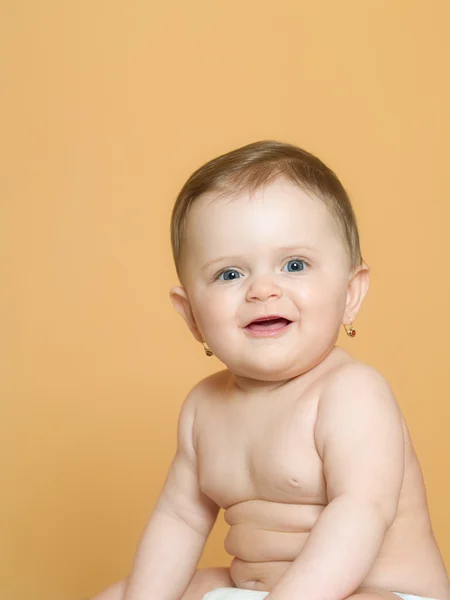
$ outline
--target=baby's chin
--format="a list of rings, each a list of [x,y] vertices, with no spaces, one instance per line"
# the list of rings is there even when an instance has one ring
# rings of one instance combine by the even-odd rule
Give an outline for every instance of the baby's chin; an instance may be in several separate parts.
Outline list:
[[[236,378],[241,378],[251,380],[263,387],[264,383],[287,382],[297,378],[319,366],[332,352],[336,344],[326,343],[311,349],[307,352],[291,352],[280,355],[279,352],[273,353],[266,353],[247,357],[231,358],[227,361],[221,359],[232,375]]]
[[[270,366],[267,361],[263,364],[255,364],[257,363],[247,364],[243,363],[226,365],[231,374],[237,377],[264,383],[288,381],[297,377],[308,371],[316,365],[308,361],[303,362],[298,360],[294,361],[291,359],[287,360],[272,361]]]

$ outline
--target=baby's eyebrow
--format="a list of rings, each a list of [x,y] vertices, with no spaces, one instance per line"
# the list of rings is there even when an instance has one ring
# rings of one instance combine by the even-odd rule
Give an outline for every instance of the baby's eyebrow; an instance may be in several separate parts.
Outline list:
[[[290,246],[288,247],[284,247],[278,248],[277,253],[280,254],[294,252],[300,252],[304,250],[312,251],[316,251],[316,249],[312,247],[308,246]],[[238,260],[243,257],[237,256],[225,256],[218,258],[208,262],[201,268],[202,272],[206,270],[215,264],[223,261],[232,262]]]

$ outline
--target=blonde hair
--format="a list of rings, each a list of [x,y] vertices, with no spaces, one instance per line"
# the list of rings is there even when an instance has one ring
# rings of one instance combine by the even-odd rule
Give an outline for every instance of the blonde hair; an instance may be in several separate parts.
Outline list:
[[[194,172],[185,183],[176,200],[171,216],[171,239],[173,256],[177,273],[180,278],[180,266],[187,219],[192,204],[202,195],[216,192],[218,196],[239,194],[244,191],[252,192],[278,179],[282,179],[294,183],[306,192],[312,194],[325,204],[336,223],[344,243],[347,247],[352,267],[363,264],[356,218],[348,195],[335,173],[316,157],[304,150],[289,144],[273,141],[259,141],[234,150],[211,160]]]

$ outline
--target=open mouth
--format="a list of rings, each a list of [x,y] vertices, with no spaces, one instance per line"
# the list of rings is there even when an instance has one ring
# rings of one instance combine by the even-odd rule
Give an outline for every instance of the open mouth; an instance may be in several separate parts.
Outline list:
[[[261,319],[251,322],[246,328],[252,331],[274,331],[279,330],[285,327],[292,322],[282,317],[278,317],[276,318],[272,318],[261,320]]]

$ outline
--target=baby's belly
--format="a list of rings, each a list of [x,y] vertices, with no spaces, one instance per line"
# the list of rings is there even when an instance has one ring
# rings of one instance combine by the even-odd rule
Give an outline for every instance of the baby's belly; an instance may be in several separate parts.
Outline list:
[[[300,553],[313,526],[324,509],[323,505],[282,504],[257,500],[253,500],[230,507],[225,513],[225,520],[231,526],[225,541],[225,550],[234,557],[230,567],[230,575],[237,587],[247,589],[270,591]]]
[[[301,552],[314,525],[326,506],[318,504],[288,504],[258,500],[252,500],[234,505],[225,511],[225,520],[231,526],[225,541],[225,550],[234,557],[230,567],[230,575],[236,587],[270,592]],[[402,514],[388,532],[381,550],[370,572],[360,586],[414,594],[421,596],[450,600],[450,589],[448,579],[427,519],[409,518]]]

